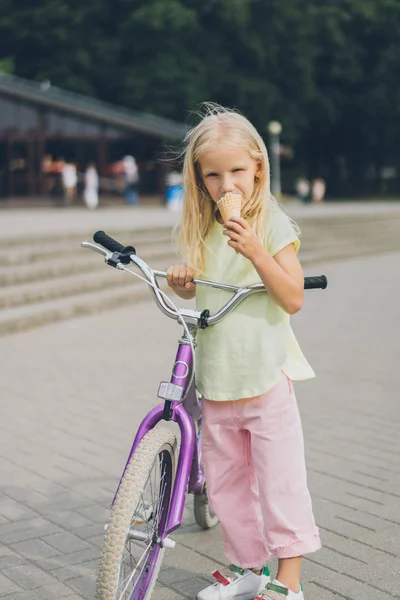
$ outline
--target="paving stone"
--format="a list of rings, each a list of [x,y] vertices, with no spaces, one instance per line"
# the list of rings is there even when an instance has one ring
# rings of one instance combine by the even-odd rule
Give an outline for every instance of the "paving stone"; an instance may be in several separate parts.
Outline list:
[[[100,524],[91,524],[87,526],[74,529],[74,534],[83,539],[88,540],[97,539],[100,535],[103,539],[105,533],[104,529],[104,525]]]
[[[54,584],[56,581],[53,577],[42,570],[31,564],[23,565],[24,566],[11,567],[3,571],[4,575],[24,590],[32,590]]]
[[[88,600],[94,597],[95,587],[95,579],[89,579],[86,577],[79,577],[77,578],[68,580],[68,585],[75,591],[79,594],[81,594],[84,598]]]
[[[71,596],[71,589],[67,587],[60,583],[56,583],[54,584],[36,589],[14,594],[7,596],[7,600],[67,600],[76,599],[78,600],[76,596]]]
[[[202,576],[211,579],[211,574],[214,570],[222,565],[211,558],[207,557],[203,554],[203,548],[201,554],[194,549],[186,547],[184,548],[179,548],[179,559],[178,552],[174,549],[166,552],[159,578],[163,585],[168,585],[178,581],[184,581],[196,576]]]
[[[35,561],[36,564],[46,571],[51,572],[58,568],[76,565],[89,561],[93,559],[97,560],[101,556],[98,548],[91,547],[89,549],[71,553],[72,554],[62,554],[46,559],[40,559]]]
[[[62,511],[56,512],[49,511],[47,516],[51,519],[52,523],[56,524],[68,530],[74,530],[81,529],[86,526],[90,526],[92,525],[91,521],[78,513],[72,510],[66,510]]]
[[[92,483],[90,482],[76,484],[72,484],[73,489],[84,497],[94,501],[94,502],[104,504],[110,504],[113,498],[114,494],[117,484],[115,483],[111,489],[106,489],[102,486],[97,481]]]
[[[100,549],[102,546],[104,542],[104,532],[102,533],[92,537],[86,538],[89,543],[96,547]]]
[[[12,522],[21,519],[25,519],[37,517],[37,513],[33,510],[16,501],[2,494],[0,496],[0,513]]]
[[[182,594],[183,598],[195,598],[198,592],[209,585],[210,581],[204,577],[197,576],[189,578],[183,581],[179,581],[169,586],[175,593]]]
[[[82,576],[91,580],[95,579],[97,575],[99,563],[98,559],[94,560],[85,562],[75,565],[59,568],[52,570],[52,575],[61,580],[66,582],[71,579],[75,579]]]
[[[192,600],[194,596],[188,596],[174,591],[169,588],[160,585],[156,585],[154,592],[154,598],[158,600],[186,600],[189,598]]]
[[[36,560],[39,558],[48,558],[59,555],[60,552],[48,544],[44,541],[40,539],[32,539],[10,545],[11,548],[21,555],[27,558],[32,560]]]
[[[156,403],[157,382],[168,376],[178,334],[177,326],[159,314],[151,303],[49,326],[0,339],[0,352],[3,358],[2,394],[8,400],[6,425],[0,424],[0,591],[7,581],[8,599],[20,600],[92,600],[104,524],[108,519],[108,507],[141,418]],[[305,559],[303,577],[307,600],[389,600],[400,597],[399,583],[400,543],[398,504],[400,494],[398,377],[399,338],[392,324],[400,291],[398,272],[399,253],[320,265],[317,272],[326,272],[330,283],[326,292],[307,292],[304,309],[293,320],[293,326],[303,350],[317,372],[317,380],[295,385],[303,420],[309,470],[309,483],[325,549]],[[175,550],[167,553],[154,600],[191,600],[210,580],[209,573],[215,565],[225,565],[220,527],[203,533],[194,522],[191,496],[184,511],[184,526],[170,536],[178,542]],[[12,441],[22,433],[25,442],[13,449]],[[379,285],[370,286],[371,273],[379,274]],[[118,376],[110,376],[110,364],[118,364]],[[52,368],[43,373],[43,365],[51,362]],[[271,571],[276,572],[276,561],[270,561]],[[19,356],[18,366],[13,357]]]
[[[1,594],[3,595],[10,594],[14,592],[18,592],[22,590],[20,586],[16,584],[5,575],[1,573],[0,574],[0,586]]]
[[[336,592],[329,591],[324,587],[322,587],[318,584],[311,582],[308,586],[304,588],[305,595],[312,600],[316,600],[322,598],[325,600],[340,600],[340,598],[344,599],[344,595],[340,595]],[[349,598],[344,600],[350,600]]]
[[[0,555],[0,571],[2,571],[10,567],[26,564],[27,563],[27,559],[23,557],[18,554],[9,552],[11,553],[4,555]]]
[[[36,526],[24,529],[20,529],[17,531],[10,533],[6,533],[2,535],[2,542],[6,544],[11,544],[40,537],[51,534],[55,535],[61,530],[56,526],[47,522],[42,522],[38,517],[37,522],[41,524]]]
[[[28,502],[31,507],[35,507],[37,505],[41,505],[48,502],[47,496],[36,491],[31,488],[27,487],[16,486],[10,487],[7,486],[2,489],[3,493],[17,501],[19,501],[25,504]]]
[[[91,548],[91,544],[90,544],[71,533],[66,532],[60,532],[52,535],[46,536],[42,538],[47,544],[66,554],[73,552],[87,549]]]
[[[77,509],[77,512],[88,519],[90,521],[95,524],[100,524],[104,525],[108,522],[109,514],[109,510],[108,506],[102,506],[94,504],[88,507]]]
[[[321,565],[317,559],[307,559],[307,574],[308,580],[314,584],[312,588],[313,596],[310,596],[310,600],[321,600],[322,594],[326,591],[337,595],[345,600],[364,600],[373,594],[374,600],[390,600],[391,594],[368,583],[358,580],[349,574],[340,572],[332,568]]]
[[[0,536],[3,538],[4,535],[22,531],[26,530],[35,529],[39,530],[42,526],[52,525],[49,522],[38,515],[36,515],[32,518],[12,521],[0,526]]]
[[[0,525],[2,525],[10,522],[9,519],[8,519],[2,515],[0,515]]]
[[[52,498],[50,503],[36,508],[37,513],[39,513],[45,517],[50,516],[57,513],[61,511],[65,511],[72,510],[77,512],[77,509],[85,509],[92,505],[91,501],[81,496],[70,497],[70,494],[64,494],[66,493],[57,495]]]

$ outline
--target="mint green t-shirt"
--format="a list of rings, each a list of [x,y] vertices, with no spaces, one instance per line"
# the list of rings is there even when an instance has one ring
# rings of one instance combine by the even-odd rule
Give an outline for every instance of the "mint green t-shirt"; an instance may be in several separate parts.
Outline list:
[[[220,401],[236,400],[258,396],[273,388],[279,381],[282,371],[292,380],[305,380],[315,376],[299,346],[290,325],[290,316],[266,293],[257,293],[244,300],[230,314],[217,324],[198,332],[196,354],[196,380],[198,390],[206,399]],[[250,261],[236,252],[227,244],[228,239],[223,233],[223,227],[216,220],[206,238],[204,279],[242,287],[260,283],[261,279]],[[272,256],[292,243],[297,251],[300,243],[290,219],[278,207],[266,212],[266,223],[263,243]],[[198,310],[209,309],[213,315],[232,297],[232,292],[199,286],[196,290],[196,305]]]

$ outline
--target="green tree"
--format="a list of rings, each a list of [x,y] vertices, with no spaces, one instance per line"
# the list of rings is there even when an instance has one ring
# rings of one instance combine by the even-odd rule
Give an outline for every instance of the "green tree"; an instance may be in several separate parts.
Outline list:
[[[0,66],[23,77],[41,80],[48,79],[55,85],[90,95],[137,110],[150,112],[182,121],[201,101],[214,101],[243,110],[265,136],[267,121],[277,119],[284,123],[283,142],[294,146],[297,167],[311,175],[324,174],[334,185],[346,168],[355,184],[363,179],[367,167],[373,164],[377,168],[397,159],[400,134],[393,125],[399,119],[400,3],[396,0],[286,0],[114,0],[88,0],[83,4],[75,0],[44,0],[39,4],[21,0],[16,9],[11,0],[0,0]]]

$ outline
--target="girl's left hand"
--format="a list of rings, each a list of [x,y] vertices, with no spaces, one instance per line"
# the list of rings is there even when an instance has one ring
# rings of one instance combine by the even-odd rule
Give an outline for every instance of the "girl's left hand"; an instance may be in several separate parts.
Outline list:
[[[253,262],[256,257],[260,255],[260,252],[265,251],[265,248],[254,231],[245,219],[238,217],[233,217],[223,225],[225,228],[223,233],[230,238],[228,243],[234,250]]]

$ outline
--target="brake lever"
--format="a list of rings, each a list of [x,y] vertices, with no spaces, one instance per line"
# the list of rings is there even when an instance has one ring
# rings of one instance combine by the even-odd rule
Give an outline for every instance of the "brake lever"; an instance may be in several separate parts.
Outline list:
[[[106,262],[112,256],[112,252],[109,251],[102,247],[90,242],[81,242],[81,247],[89,249],[94,251],[104,256]]]

